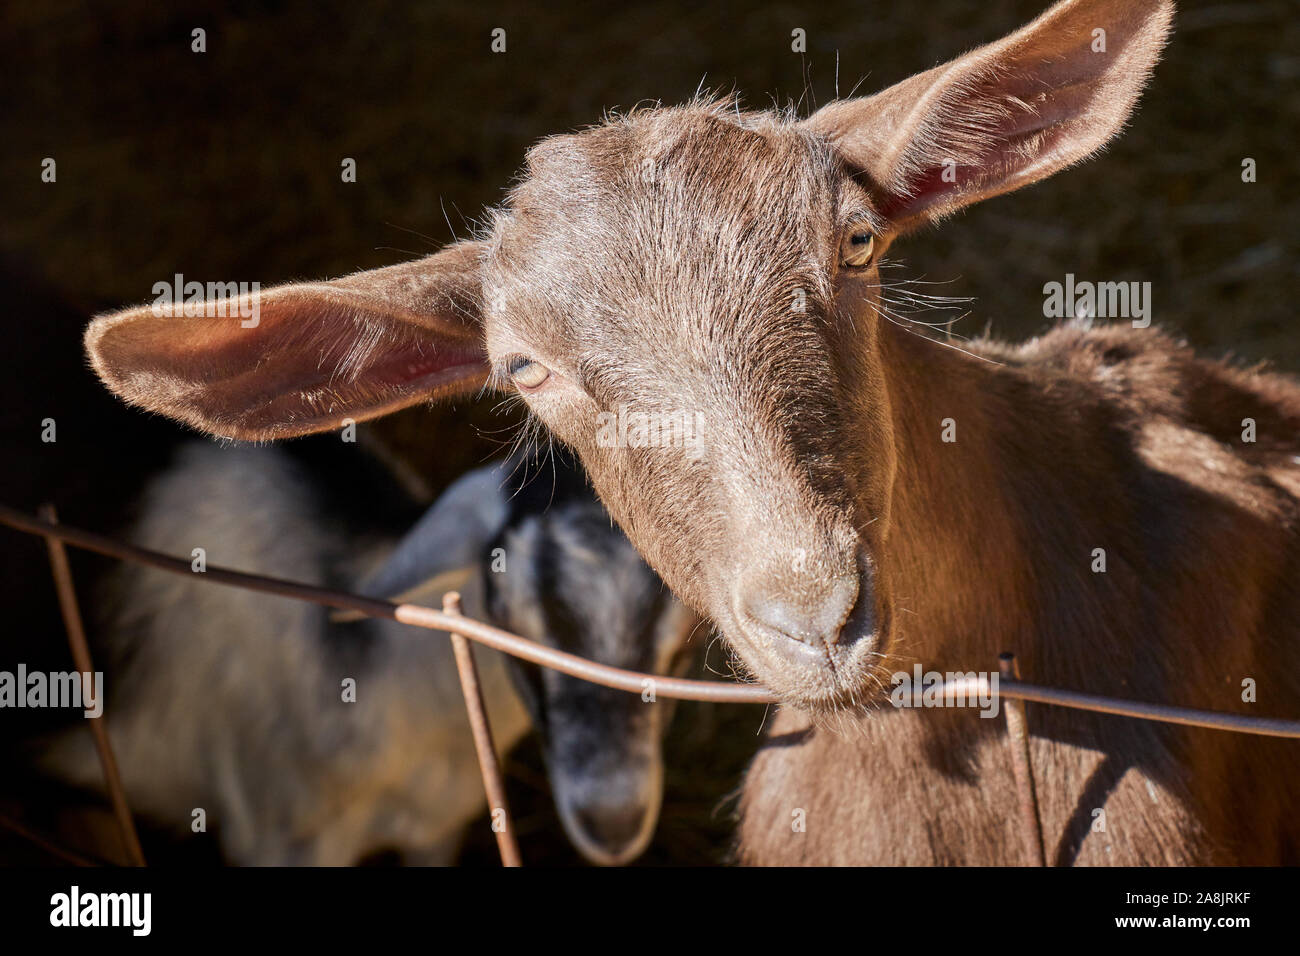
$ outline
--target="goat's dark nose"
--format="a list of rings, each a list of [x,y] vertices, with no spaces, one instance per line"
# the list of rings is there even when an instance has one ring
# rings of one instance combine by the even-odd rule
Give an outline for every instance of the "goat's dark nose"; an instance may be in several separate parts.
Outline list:
[[[647,810],[642,806],[611,806],[607,807],[585,807],[577,810],[575,814],[578,824],[586,836],[613,862],[624,862],[621,858],[640,838],[645,827]]]
[[[759,635],[768,637],[767,643],[783,654],[802,656],[823,653],[825,648],[841,640],[841,632],[857,601],[859,589],[857,581],[851,577],[819,581],[791,594],[788,582],[780,589],[782,582],[751,584],[742,590],[740,603],[746,626],[759,630]],[[780,636],[790,640],[775,642],[769,639]]]

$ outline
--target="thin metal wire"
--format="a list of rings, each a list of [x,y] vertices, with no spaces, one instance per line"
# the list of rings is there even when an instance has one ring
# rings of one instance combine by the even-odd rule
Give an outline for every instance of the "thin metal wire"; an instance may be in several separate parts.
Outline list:
[[[0,813],[0,826],[70,865],[82,867],[95,867],[104,865],[102,861],[96,860],[75,851],[59,846],[52,838]]]
[[[761,685],[673,678],[615,668],[544,646],[469,618],[450,616],[431,608],[392,602],[295,582],[208,566],[205,577],[216,582],[393,620],[428,629],[453,632],[516,657],[605,686],[639,694],[650,688],[661,697],[715,702],[774,703],[778,698]],[[1001,680],[996,692],[1003,697],[1114,715],[1210,729],[1300,739],[1300,720],[1257,717],[1134,701],[1016,681]],[[184,575],[193,575],[190,561],[145,549],[67,525],[54,525],[7,506],[0,505],[0,523],[37,536],[52,536],[82,549]],[[943,689],[946,696],[990,691],[986,678],[952,681]]]
[[[772,703],[777,699],[765,688],[755,685],[664,677],[612,667],[548,647],[479,622],[417,605],[402,604],[271,577],[240,572],[209,565],[202,576],[209,581],[302,600],[338,609],[356,611],[367,616],[391,619],[422,628],[457,633],[503,652],[595,683],[639,694],[650,688],[659,697],[715,702]],[[53,524],[0,504],[0,523],[31,534],[54,537],[78,548],[186,576],[195,575],[190,561],[145,549],[64,524]]]
[[[1134,701],[1038,685],[1028,682],[1000,679],[994,696],[1163,723],[1273,737],[1300,739],[1300,721],[1277,718],[1265,718]],[[948,697],[957,697],[992,692],[986,677],[968,678],[946,683],[941,691]]]
[[[515,838],[513,821],[509,811],[505,787],[491,732],[489,717],[481,693],[478,673],[470,645],[464,636],[452,632],[451,640],[470,723],[499,852],[505,867],[521,867],[522,863],[519,848]],[[444,612],[458,617],[461,612],[460,594],[453,591],[443,595]]]
[[[1003,703],[1013,771],[1017,788],[1020,824],[1027,855],[1032,866],[1046,867],[1046,855],[1035,789],[1029,743],[1030,736],[1024,700],[1009,699]],[[1001,680],[1018,680],[1020,673],[1014,654],[1004,652],[998,659]]]
[[[57,594],[74,663],[84,682],[93,680],[94,668],[78,604],[70,567],[63,542],[48,533],[45,538]],[[124,848],[133,865],[142,867],[147,864],[127,801],[117,764],[107,731],[106,714],[89,719],[89,725]],[[46,503],[39,511],[46,522],[55,527],[59,523],[54,505]]]
[[[636,693],[651,689],[665,697],[722,702],[771,703],[777,698],[761,686],[667,678],[615,668],[546,647],[460,615],[458,594],[444,595],[444,610],[391,602],[264,576],[211,567],[204,572],[209,581],[301,600],[450,633],[489,803],[505,815],[505,827],[496,832],[504,866],[520,866],[497,757],[466,637],[520,658],[599,684]],[[1031,857],[1046,865],[1028,747],[1029,736],[1023,700],[1182,725],[1300,739],[1300,721],[1252,717],[1122,700],[1020,682],[1013,654],[1000,657],[999,695],[1008,698],[1008,731],[1020,799],[1021,827]],[[79,657],[73,632],[82,633],[63,542],[94,552],[180,574],[194,574],[188,561],[127,544],[97,534],[59,524],[51,506],[48,521],[0,504],[0,523],[46,539],[65,617],[79,667],[90,670],[88,649]],[[988,695],[992,690],[986,675],[944,682],[939,691],[947,698],[971,699],[971,695]],[[113,793],[116,766],[110,748],[101,752],[107,785]],[[117,790],[132,837],[134,832],[119,780]],[[75,856],[50,845],[53,853]],[[30,838],[17,824],[12,829]]]

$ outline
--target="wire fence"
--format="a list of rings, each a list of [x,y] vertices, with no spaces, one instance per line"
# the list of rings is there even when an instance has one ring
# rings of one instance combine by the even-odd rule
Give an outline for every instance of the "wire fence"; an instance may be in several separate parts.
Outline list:
[[[552,648],[461,615],[459,594],[445,594],[442,610],[359,595],[283,579],[210,566],[201,574],[211,582],[304,601],[367,617],[386,618],[420,628],[449,632],[503,866],[521,866],[500,766],[468,641],[472,640],[499,651],[599,685],[639,694],[651,690],[656,697],[719,703],[776,704],[777,697],[761,685],[667,677],[613,667]],[[948,700],[970,700],[993,695],[1004,699],[1010,760],[1017,787],[1019,824],[1027,864],[1047,865],[1029,747],[1026,701],[1170,724],[1300,740],[1300,720],[1266,718],[1134,701],[1029,683],[1021,679],[1014,654],[1004,652],[999,659],[999,680],[994,687],[985,675],[946,681],[934,690]],[[189,561],[60,523],[52,505],[44,505],[37,516],[0,504],[0,524],[45,539],[61,612],[75,665],[83,675],[94,670],[64,545],[182,575],[196,574]],[[128,857],[134,865],[146,865],[105,725],[105,717],[90,720],[106,788]],[[95,865],[95,861],[1,815],[0,824],[63,860],[80,865]]]

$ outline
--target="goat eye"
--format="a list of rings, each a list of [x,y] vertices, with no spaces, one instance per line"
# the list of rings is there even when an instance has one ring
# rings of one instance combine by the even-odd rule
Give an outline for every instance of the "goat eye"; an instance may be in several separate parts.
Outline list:
[[[874,250],[874,235],[867,229],[855,229],[846,233],[841,245],[840,253],[842,265],[849,267],[861,267],[866,265],[871,261]]]
[[[523,389],[534,389],[542,385],[550,376],[550,370],[546,367],[525,357],[519,356],[509,362],[507,371],[514,384]]]

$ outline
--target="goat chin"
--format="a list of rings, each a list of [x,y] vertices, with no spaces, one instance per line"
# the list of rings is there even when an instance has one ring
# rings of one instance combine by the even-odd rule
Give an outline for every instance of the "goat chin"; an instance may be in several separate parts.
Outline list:
[[[734,644],[746,669],[755,680],[769,688],[784,704],[814,715],[837,713],[867,714],[876,710],[889,699],[890,673],[882,643],[873,639],[860,641],[844,651],[809,650],[809,660],[798,662],[772,654],[770,649],[757,649],[740,641]],[[820,660],[811,659],[814,654],[820,654]]]

